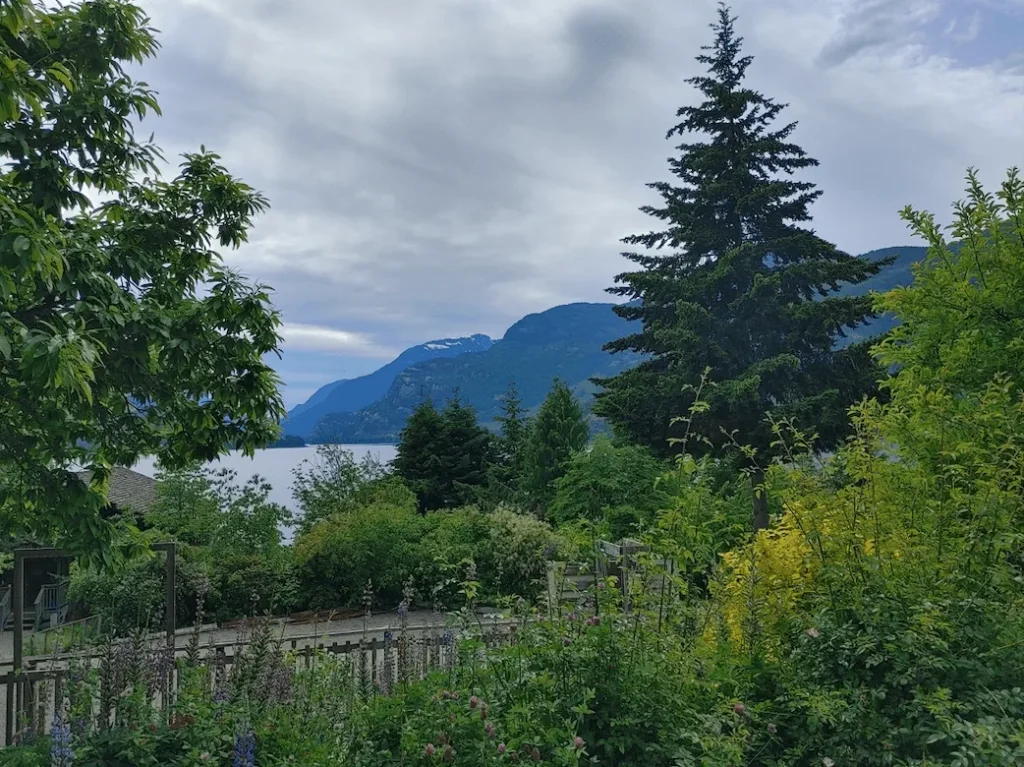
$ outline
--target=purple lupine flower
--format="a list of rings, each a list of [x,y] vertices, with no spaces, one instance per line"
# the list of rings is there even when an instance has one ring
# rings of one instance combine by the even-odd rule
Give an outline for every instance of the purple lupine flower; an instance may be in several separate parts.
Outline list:
[[[71,767],[73,760],[73,750],[71,744],[71,728],[66,716],[63,705],[59,705],[53,719],[51,731],[51,767]]]
[[[408,599],[403,599],[399,604],[397,609],[397,613],[399,618],[404,621],[408,615],[410,603]]]
[[[236,735],[232,763],[232,767],[255,767],[255,734],[250,730],[246,730]]]

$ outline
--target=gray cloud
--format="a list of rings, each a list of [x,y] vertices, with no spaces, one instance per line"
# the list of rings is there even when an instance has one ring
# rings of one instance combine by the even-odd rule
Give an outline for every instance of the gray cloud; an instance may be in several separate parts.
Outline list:
[[[248,245],[227,257],[247,274],[275,286],[275,301],[296,332],[280,370],[295,385],[290,400],[310,382],[310,355],[318,345],[351,376],[380,364],[374,355],[432,338],[478,332],[497,336],[522,315],[572,300],[598,300],[621,268],[619,237],[651,226],[636,207],[653,200],[644,183],[667,177],[665,158],[674,150],[664,137],[678,107],[693,97],[683,80],[699,70],[692,58],[709,39],[714,0],[559,0],[457,0],[332,3],[309,0],[141,0],[162,32],[162,52],[141,73],[159,92],[166,117],[147,126],[170,154],[206,144],[222,154],[230,170],[269,195],[273,209],[259,220]],[[812,176],[826,192],[815,208],[817,231],[851,251],[909,241],[896,211],[908,202],[946,215],[967,165],[978,165],[993,182],[1024,155],[1019,126],[1024,107],[1019,74],[987,62],[964,65],[933,53],[920,25],[938,13],[933,4],[914,0],[737,0],[738,27],[754,60],[753,85],[791,105],[785,117],[801,121],[795,139],[823,163]],[[999,25],[995,7],[985,7],[975,48]]]
[[[863,0],[840,15],[839,30],[826,43],[819,53],[818,60],[825,67],[837,66],[858,55],[882,47],[905,44],[909,41],[908,32],[936,17],[941,7],[939,0]]]

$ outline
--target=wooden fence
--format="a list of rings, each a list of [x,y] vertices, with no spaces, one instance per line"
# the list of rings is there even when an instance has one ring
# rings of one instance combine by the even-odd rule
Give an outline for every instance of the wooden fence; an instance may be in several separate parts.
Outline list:
[[[385,688],[398,681],[400,652],[405,654],[406,668],[414,679],[453,662],[457,635],[442,626],[417,626],[387,639],[379,629],[371,640],[361,631],[353,631],[313,634],[274,640],[274,645],[291,657],[296,671],[310,668],[319,652],[349,659],[354,680],[365,674],[371,683]],[[0,664],[0,723],[0,748],[21,742],[27,733],[45,733],[49,730],[60,690],[69,677],[71,665],[77,662],[97,669],[102,662],[102,654],[94,650],[45,659],[36,658],[25,662],[29,667],[17,674],[8,664]],[[199,644],[200,661],[212,668],[222,668],[228,671],[248,646],[247,641]],[[492,647],[502,643],[509,637],[508,627],[514,622],[507,620],[491,620],[485,624],[485,638]],[[188,642],[175,642],[173,649],[176,661],[183,659],[189,652]],[[171,671],[169,692],[173,698],[178,689],[178,673]],[[159,648],[163,638],[150,640],[149,649]],[[162,708],[161,700],[155,697],[156,708]]]

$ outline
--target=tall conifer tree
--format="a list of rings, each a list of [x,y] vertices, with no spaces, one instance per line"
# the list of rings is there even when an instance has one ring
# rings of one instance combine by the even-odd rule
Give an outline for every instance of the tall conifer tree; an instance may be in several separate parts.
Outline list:
[[[425,399],[410,415],[400,435],[395,458],[392,463],[396,472],[417,496],[421,511],[442,507],[444,500],[442,458],[441,458],[444,421],[431,399]]]
[[[564,382],[556,379],[552,388],[532,422],[524,449],[524,463],[523,488],[535,509],[544,511],[554,497],[554,481],[565,474],[573,455],[585,448],[589,439],[589,427],[579,402]]]
[[[441,414],[443,426],[440,453],[443,475],[443,507],[449,508],[472,504],[478,500],[479,493],[487,481],[487,472],[493,457],[493,438],[490,432],[478,424],[476,413],[471,407],[462,403],[457,390]]]
[[[526,439],[528,434],[528,424],[520,395],[513,379],[509,384],[507,391],[501,398],[502,414],[494,418],[500,428],[499,437],[496,444],[496,454],[494,462],[488,471],[488,489],[485,500],[489,503],[495,505],[502,502],[515,502],[520,500],[520,490]]]
[[[594,411],[612,423],[618,433],[663,455],[680,449],[669,444],[684,428],[672,419],[686,415],[706,368],[714,385],[703,390],[708,410],[697,415],[691,428],[706,441],[689,443],[690,450],[721,452],[734,440],[757,449],[755,460],[747,460],[755,487],[764,482],[759,467],[769,457],[774,438],[766,417],[788,418],[818,434],[822,448],[837,441],[846,427],[846,408],[874,386],[877,371],[863,344],[835,350],[836,339],[871,316],[871,297],[835,296],[842,284],[859,283],[877,272],[884,262],[868,262],[841,251],[800,224],[810,220],[809,206],[822,193],[793,175],[818,163],[789,140],[797,123],[775,125],[784,106],[742,84],[753,57],[740,55],[742,39],[736,35],[728,6],[719,6],[714,42],[696,59],[707,67],[707,74],[686,80],[704,96],[701,104],[678,109],[679,122],[666,137],[698,134],[695,141],[678,145],[679,155],[668,162],[680,185],[663,182],[648,184],[662,196],[662,205],[640,208],[661,222],[660,230],[623,239],[647,252],[622,254],[639,268],[619,275],[609,292],[630,301],[615,308],[620,317],[643,322],[641,331],[607,345],[610,352],[634,351],[648,356],[642,364],[613,378],[595,382],[603,386]],[[754,528],[769,524],[764,494],[754,493]]]

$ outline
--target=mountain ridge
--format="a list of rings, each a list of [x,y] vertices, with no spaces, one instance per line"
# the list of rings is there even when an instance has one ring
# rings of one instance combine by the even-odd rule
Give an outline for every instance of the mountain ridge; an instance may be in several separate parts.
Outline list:
[[[311,436],[318,422],[328,413],[353,412],[372,404],[384,396],[398,374],[419,362],[485,350],[493,344],[493,340],[485,334],[476,334],[466,337],[436,339],[408,348],[393,360],[382,367],[366,375],[332,382],[323,386],[304,402],[291,410],[281,424],[283,434],[297,436],[307,439]]]
[[[630,353],[610,354],[602,350],[606,343],[632,333],[631,324],[613,313],[614,303],[582,302],[562,305],[527,315],[509,327],[504,336],[483,349],[419,360],[394,373],[386,390],[375,400],[355,409],[326,411],[335,389],[320,397],[309,411],[298,410],[329,388],[345,385],[345,380],[326,385],[302,405],[293,410],[307,427],[301,436],[312,441],[350,443],[384,443],[396,441],[407,416],[427,396],[440,405],[458,390],[462,401],[476,409],[480,422],[493,428],[500,409],[500,397],[514,379],[527,412],[536,410],[556,377],[562,378],[575,392],[588,411],[595,389],[590,379],[611,376],[639,362],[641,356]],[[837,295],[863,295],[873,291],[883,292],[913,280],[913,265],[926,257],[926,246],[898,246],[874,250],[859,256],[874,260],[895,257],[894,263],[862,284],[842,286]],[[837,348],[884,333],[896,325],[893,317],[882,315],[855,329],[845,329],[846,336],[837,340]],[[404,358],[405,353],[384,368],[394,370]],[[321,415],[311,426],[310,411]],[[431,341],[414,349],[428,347]]]
[[[639,356],[629,354],[611,355],[603,350],[605,344],[630,332],[630,324],[611,311],[615,304],[582,302],[558,306],[548,310],[528,315],[515,323],[486,351],[457,357],[431,360],[412,366],[399,374],[383,398],[358,412],[338,413],[325,417],[312,437],[314,441],[347,442],[390,442],[396,439],[407,417],[426,396],[440,405],[458,390],[460,399],[475,409],[482,424],[493,426],[494,417],[500,412],[500,397],[514,380],[527,412],[537,409],[556,377],[563,379],[587,406],[595,390],[589,378],[612,375],[639,361]]]

